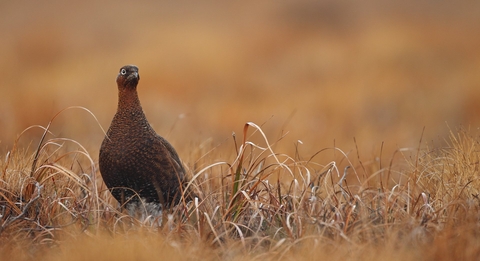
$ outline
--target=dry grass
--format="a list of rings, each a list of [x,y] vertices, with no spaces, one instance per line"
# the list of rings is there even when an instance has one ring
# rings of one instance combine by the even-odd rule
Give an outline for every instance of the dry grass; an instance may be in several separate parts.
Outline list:
[[[4,1],[0,18],[0,69],[3,75],[0,91],[0,260],[131,259],[293,260],[310,259],[347,260],[471,260],[479,256],[478,227],[478,142],[480,79],[479,3],[472,1],[413,1],[389,2],[373,0],[350,4],[332,0],[313,1],[309,0],[235,3],[151,1],[147,0],[121,4],[112,0],[102,2],[86,0],[78,3]],[[103,183],[97,169],[98,152],[104,133],[99,126],[107,127],[116,108],[116,88],[114,80],[118,69],[128,63],[139,65],[141,78],[139,94],[148,119],[157,132],[173,143],[192,178],[191,188],[202,198],[195,202],[187,202],[160,217],[133,218],[120,210]],[[70,109],[51,118],[58,112],[75,104],[89,109]],[[471,126],[472,131],[454,130],[460,126]]]
[[[480,206],[479,197],[479,138],[464,130],[451,134],[447,147],[431,150],[424,145],[416,150],[401,149],[396,152],[404,157],[393,157],[388,165],[375,168],[362,161],[359,155],[347,155],[337,148],[326,149],[319,152],[334,150],[341,156],[341,160],[324,163],[316,161],[315,155],[305,160],[296,155],[277,154],[272,147],[282,139],[271,142],[259,126],[253,123],[246,123],[241,138],[233,137],[232,147],[235,157],[211,163],[206,155],[216,155],[215,149],[199,154],[195,169],[190,170],[191,181],[189,185],[200,198],[164,212],[160,217],[149,216],[137,219],[121,211],[102,183],[93,157],[82,145],[72,139],[54,137],[48,131],[53,119],[47,127],[42,127],[44,135],[35,149],[14,147],[2,157],[0,196],[1,210],[0,229],[0,257],[22,260],[34,260],[41,256],[46,260],[84,260],[88,259],[145,260],[164,258],[183,260],[290,260],[327,258],[331,260],[472,260],[480,255],[479,224]],[[354,167],[348,157],[358,157],[359,164]],[[340,170],[340,165],[350,166]]]

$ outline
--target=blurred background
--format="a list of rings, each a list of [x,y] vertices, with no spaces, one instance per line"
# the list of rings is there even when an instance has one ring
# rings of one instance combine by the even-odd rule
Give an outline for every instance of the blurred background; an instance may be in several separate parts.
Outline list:
[[[240,141],[243,126],[248,120],[261,125],[271,143],[288,133],[275,149],[279,152],[291,153],[297,149],[304,157],[324,148],[336,146],[347,152],[356,151],[354,137],[362,155],[368,158],[379,154],[381,145],[388,156],[397,148],[417,147],[424,128],[423,141],[442,144],[450,131],[460,127],[476,129],[480,126],[480,38],[480,2],[476,1],[291,1],[94,1],[86,0],[73,3],[60,1],[1,1],[0,36],[0,150],[8,150],[22,131],[32,125],[47,125],[56,113],[70,106],[83,106],[94,114],[103,128],[107,129],[117,107],[117,89],[115,81],[119,68],[126,64],[136,64],[140,70],[141,79],[138,89],[141,102],[148,119],[158,133],[168,138],[186,162],[192,161],[193,151],[203,146],[225,148],[218,153],[233,154],[232,131]],[[96,157],[104,134],[95,120],[85,111],[75,109],[62,112],[52,124],[52,135],[78,140]],[[38,140],[43,132],[39,129],[31,129],[21,136],[20,143],[27,145]]]

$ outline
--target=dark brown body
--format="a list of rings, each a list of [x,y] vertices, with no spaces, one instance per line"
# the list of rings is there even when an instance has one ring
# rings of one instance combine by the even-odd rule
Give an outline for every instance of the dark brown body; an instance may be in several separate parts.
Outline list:
[[[104,181],[114,197],[121,203],[135,202],[139,200],[138,196],[149,202],[161,203],[164,208],[178,203],[182,192],[181,187],[184,181],[185,171],[175,150],[165,139],[157,135],[146,119],[139,101],[136,89],[139,79],[137,66],[123,66],[117,78],[119,94],[118,108],[110,127],[100,149],[99,160],[100,171]]]

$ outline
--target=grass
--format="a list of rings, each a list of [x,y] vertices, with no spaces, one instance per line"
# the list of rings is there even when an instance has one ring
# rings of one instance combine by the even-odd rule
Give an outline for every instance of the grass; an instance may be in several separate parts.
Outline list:
[[[159,216],[131,217],[121,210],[102,182],[96,163],[97,156],[92,154],[81,144],[72,139],[55,136],[48,132],[56,117],[46,127],[36,126],[44,131],[39,143],[24,147],[17,146],[22,135],[14,142],[14,146],[2,157],[0,168],[0,259],[33,260],[108,260],[150,260],[162,258],[180,260],[309,260],[319,259],[342,260],[474,260],[480,255],[479,218],[480,214],[479,189],[479,137],[466,130],[451,131],[445,147],[431,148],[420,141],[418,149],[398,149],[389,160],[388,164],[382,164],[383,158],[363,161],[361,155],[344,153],[340,148],[325,148],[309,157],[304,157],[297,151],[291,155],[276,153],[274,148],[282,139],[271,141],[260,125],[250,122],[245,124],[240,141],[234,134],[231,145],[232,157],[212,162],[211,158],[221,158],[222,154],[216,149],[194,148],[196,161],[188,171],[191,179],[189,187],[200,197],[191,202],[185,202]],[[328,162],[317,162],[318,154],[334,152],[338,158]]]
[[[4,76],[0,91],[0,260],[131,259],[246,260],[458,260],[478,259],[478,133],[467,130],[452,130],[444,125],[479,127],[479,8],[473,1],[411,3],[407,1],[387,3],[375,0],[357,5],[345,5],[337,1],[254,2],[230,3],[178,3],[148,2],[126,4],[86,1],[77,4],[4,2],[0,66]],[[139,65],[142,77],[138,92],[151,125],[176,146],[192,180],[190,187],[201,197],[195,202],[185,202],[161,216],[130,216],[119,208],[102,181],[97,168],[98,150],[104,134],[98,125],[107,126],[116,108],[117,92],[114,80],[119,67],[129,63]],[[94,112],[96,117],[82,109],[69,110],[51,118],[55,113],[72,104],[79,104]]]

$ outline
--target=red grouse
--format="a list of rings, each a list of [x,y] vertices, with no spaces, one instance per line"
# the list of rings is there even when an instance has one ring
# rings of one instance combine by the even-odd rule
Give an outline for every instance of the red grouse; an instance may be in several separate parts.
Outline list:
[[[112,194],[121,205],[137,202],[141,199],[147,202],[161,204],[163,209],[178,204],[182,192],[181,187],[185,180],[185,171],[177,153],[170,143],[154,131],[147,120],[140,104],[136,88],[140,78],[137,67],[133,65],[127,65],[121,68],[116,79],[118,87],[118,108],[101,146],[99,156],[99,163],[100,171],[104,181]]]

